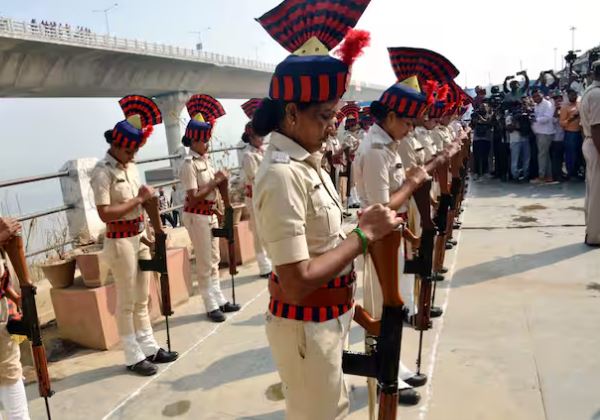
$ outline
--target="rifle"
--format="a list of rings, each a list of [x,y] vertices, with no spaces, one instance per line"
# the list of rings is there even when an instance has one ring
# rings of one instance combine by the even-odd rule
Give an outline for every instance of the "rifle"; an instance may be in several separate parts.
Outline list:
[[[238,274],[237,267],[237,262],[235,246],[235,233],[233,219],[233,210],[230,201],[228,186],[228,181],[225,181],[218,185],[219,190],[224,203],[225,209],[224,219],[222,228],[213,228],[212,233],[214,237],[221,237],[226,239],[228,244],[228,258],[229,272],[231,276],[232,292],[232,296],[233,304],[236,304],[235,287],[235,275]]]
[[[160,218],[160,214],[158,197],[152,197],[143,205],[146,211],[154,228],[155,234],[154,257],[149,260],[138,260],[139,268],[143,271],[153,271],[160,274],[161,306],[161,314],[165,317],[168,351],[171,351],[169,316],[173,315],[170,290],[167,262],[167,250],[166,243],[167,235],[163,230],[162,224]]]
[[[348,209],[351,194],[352,186],[351,180],[352,174],[352,161],[350,155],[350,147],[344,148],[344,153],[346,156],[346,170],[343,175],[347,178],[346,189],[346,209]]]
[[[405,272],[410,273],[414,273],[419,281],[419,285],[418,310],[415,319],[415,327],[419,332],[419,347],[417,361],[416,360],[417,370],[416,375],[421,376],[422,349],[423,341],[423,332],[431,328],[430,315],[432,296],[432,268],[433,248],[435,232],[435,226],[431,218],[431,208],[430,199],[431,179],[416,190],[413,196],[420,214],[422,231],[421,236],[420,246],[418,250],[418,257],[411,261],[405,262]]]
[[[31,282],[26,262],[22,237],[18,234],[6,244],[5,249],[12,264],[18,279],[21,291],[23,316],[21,320],[12,320],[7,326],[9,333],[27,336],[30,341],[35,368],[38,381],[38,387],[40,396],[44,398],[48,420],[51,420],[51,414],[48,399],[55,393],[52,389],[48,370],[46,352],[43,344],[35,300],[36,288]]]
[[[378,420],[392,420],[396,419],[398,400],[398,376],[401,345],[403,320],[405,312],[405,307],[399,292],[398,271],[398,249],[402,240],[402,231],[397,230],[381,240],[370,245],[370,253],[382,289],[383,299],[383,311],[381,321],[375,321],[360,305],[356,306],[354,320],[360,325],[371,335],[376,335],[377,339],[371,354],[344,352],[342,363],[343,370],[346,374],[377,378],[379,391],[379,405]]]

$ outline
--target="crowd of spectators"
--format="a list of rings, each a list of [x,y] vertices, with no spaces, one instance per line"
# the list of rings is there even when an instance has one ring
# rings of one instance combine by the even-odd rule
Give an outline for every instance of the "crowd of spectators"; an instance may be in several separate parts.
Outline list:
[[[580,78],[570,77],[567,83],[561,85],[561,79],[552,70],[542,72],[533,84],[525,71],[506,77],[501,90],[499,86],[492,87],[489,95],[484,88],[477,87],[470,121],[474,131],[473,152],[474,156],[473,169],[475,180],[484,177],[496,177],[504,181],[525,182],[544,184],[583,180],[585,176],[585,164],[582,153],[583,138],[579,114],[580,93],[584,84]]]

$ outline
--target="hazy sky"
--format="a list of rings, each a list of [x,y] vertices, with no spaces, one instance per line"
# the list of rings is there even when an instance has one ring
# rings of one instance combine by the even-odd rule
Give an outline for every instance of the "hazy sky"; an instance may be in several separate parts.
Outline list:
[[[372,31],[372,45],[355,67],[354,78],[384,85],[392,83],[394,78],[387,55],[386,46],[426,47],[444,54],[462,71],[457,81],[462,85],[488,84],[489,79],[498,84],[508,74],[513,74],[520,69],[520,63],[533,75],[553,67],[556,47],[559,59],[571,46],[571,25],[576,27],[576,47],[584,50],[600,43],[598,24],[600,2],[587,0],[555,1],[459,1],[435,0],[416,2],[393,0],[373,0],[357,27]],[[0,179],[54,171],[66,160],[77,157],[101,156],[106,148],[101,133],[123,117],[115,99],[0,99],[1,150],[0,155]],[[285,51],[271,39],[254,19],[277,4],[280,0],[221,0],[217,1],[147,0],[117,0],[119,4],[110,14],[111,33],[120,37],[133,38],[194,48],[199,36],[191,32],[201,30],[205,50],[277,63],[286,56]],[[0,15],[18,20],[43,19],[89,27],[96,32],[106,32],[104,14],[91,11],[108,7],[115,1],[103,0],[1,0]],[[217,134],[225,141],[233,143],[238,140],[245,118],[239,109],[240,101],[226,101],[227,114]],[[141,155],[154,156],[166,153],[164,130],[158,129]]]

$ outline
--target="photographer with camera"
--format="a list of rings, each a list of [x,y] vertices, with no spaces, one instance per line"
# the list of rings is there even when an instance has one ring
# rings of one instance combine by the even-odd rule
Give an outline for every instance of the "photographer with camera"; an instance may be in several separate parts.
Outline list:
[[[554,90],[560,87],[560,78],[555,74],[553,70],[549,70],[545,71],[541,71],[538,80],[535,82],[534,87],[535,89],[539,89],[544,96],[547,96]],[[552,79],[552,82],[549,82],[549,75]]]
[[[531,155],[531,151],[529,139],[531,135],[531,124],[532,114],[528,108],[525,98],[519,104],[514,106],[511,110],[507,110],[506,122],[506,127],[509,139],[511,162],[511,173],[512,177],[515,182],[527,182],[529,179],[529,172]]]
[[[525,96],[529,89],[530,81],[526,71],[524,70],[517,73],[516,72],[516,76],[524,76],[524,84],[522,87],[519,81],[514,76],[510,75],[505,78],[503,85],[503,89],[505,94],[504,101],[508,108],[516,107],[516,108],[520,107],[521,103],[521,99]]]

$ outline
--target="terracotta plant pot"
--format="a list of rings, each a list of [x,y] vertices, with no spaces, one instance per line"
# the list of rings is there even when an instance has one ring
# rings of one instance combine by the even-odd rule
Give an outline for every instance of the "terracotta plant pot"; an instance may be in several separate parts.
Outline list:
[[[76,255],[75,258],[77,266],[80,271],[84,285],[89,288],[96,288],[104,285],[107,282],[100,278],[100,274],[99,255],[102,251],[102,245],[92,245],[75,250]]]
[[[54,288],[66,288],[72,285],[74,280],[75,266],[75,259],[71,258],[65,260],[45,261],[39,265],[45,276]]]

